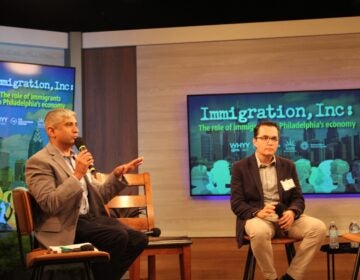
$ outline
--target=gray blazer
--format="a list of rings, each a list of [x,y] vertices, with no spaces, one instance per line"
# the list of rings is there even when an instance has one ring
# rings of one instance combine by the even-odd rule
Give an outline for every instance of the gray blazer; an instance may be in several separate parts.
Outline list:
[[[72,175],[72,171],[66,163],[63,156],[50,142],[47,146],[28,159],[25,171],[26,183],[30,192],[34,197],[37,203],[33,209],[35,222],[35,235],[40,245],[44,247],[70,244],[74,243],[76,227],[79,216],[80,205],[82,197],[82,190],[80,182]],[[102,183],[99,182],[88,173],[87,176],[88,195],[90,212],[95,215],[107,215],[104,204],[126,187],[112,174]]]
[[[235,163],[232,168],[231,191],[231,206],[232,210],[236,216],[236,235],[239,248],[243,243],[243,239],[245,231],[245,224],[247,219],[253,218],[252,214],[264,207],[264,198],[260,175],[255,155],[253,155]],[[304,200],[298,178],[294,163],[288,159],[276,156],[276,168],[279,194],[281,202],[296,213],[296,218],[303,213],[305,207]],[[296,187],[286,191],[281,186],[280,180],[292,179]]]

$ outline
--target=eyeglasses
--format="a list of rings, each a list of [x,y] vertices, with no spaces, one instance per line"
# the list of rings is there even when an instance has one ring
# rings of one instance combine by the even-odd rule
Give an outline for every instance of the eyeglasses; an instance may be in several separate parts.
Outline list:
[[[259,139],[265,142],[269,143],[270,141],[273,142],[277,142],[279,141],[278,137],[274,136],[272,137],[265,135],[263,136],[256,137],[256,139]]]

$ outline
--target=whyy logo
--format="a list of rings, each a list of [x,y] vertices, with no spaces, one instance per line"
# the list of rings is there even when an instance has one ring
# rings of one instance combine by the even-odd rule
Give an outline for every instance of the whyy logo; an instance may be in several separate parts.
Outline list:
[[[249,148],[250,144],[249,142],[231,142],[233,143],[229,143],[229,145],[232,153],[233,152],[239,152],[241,150],[247,150]]]

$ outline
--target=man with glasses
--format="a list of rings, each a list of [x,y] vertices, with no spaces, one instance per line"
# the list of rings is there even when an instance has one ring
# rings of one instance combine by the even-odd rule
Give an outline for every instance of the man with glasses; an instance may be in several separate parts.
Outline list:
[[[279,279],[274,266],[273,254],[271,239],[277,236],[286,236],[297,239],[303,239],[285,275],[280,279],[304,279],[306,269],[319,249],[326,235],[326,227],[324,223],[317,219],[303,214],[305,205],[294,163],[287,159],[275,155],[279,142],[279,127],[275,122],[265,121],[257,124],[254,129],[253,144],[256,150],[254,154],[235,163],[232,168],[231,191],[231,209],[237,217],[236,229],[238,245],[242,247],[244,234],[249,235],[251,247],[258,264],[262,271],[265,279]]]

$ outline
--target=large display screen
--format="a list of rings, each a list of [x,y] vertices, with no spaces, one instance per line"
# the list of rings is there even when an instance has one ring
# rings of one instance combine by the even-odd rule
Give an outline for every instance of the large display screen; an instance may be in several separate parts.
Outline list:
[[[333,90],[226,94],[203,94],[187,96],[188,128],[189,154],[190,192],[191,196],[230,195],[231,168],[233,163],[254,153],[253,140],[253,129],[259,121],[269,120],[277,122],[280,128],[280,139],[277,154],[290,159],[295,163],[303,193],[308,194],[349,194],[360,193],[360,89],[351,89],[347,90]]]
[[[48,141],[44,127],[44,118],[47,112],[54,108],[66,108],[73,109],[74,99],[75,68],[0,61],[0,231],[14,230],[15,226],[15,222],[13,212],[11,206],[11,189],[21,186],[25,187],[24,176],[24,171],[26,160],[32,155],[46,145]]]

